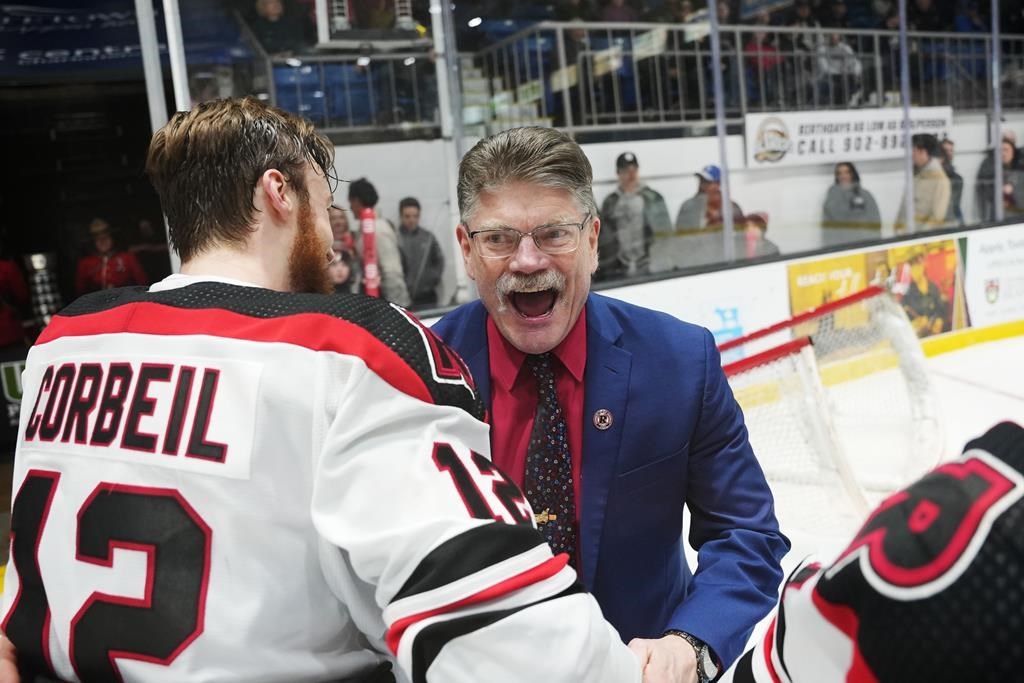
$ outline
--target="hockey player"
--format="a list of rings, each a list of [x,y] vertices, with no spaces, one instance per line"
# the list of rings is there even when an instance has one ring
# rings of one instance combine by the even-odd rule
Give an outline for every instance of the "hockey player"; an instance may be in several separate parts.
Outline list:
[[[209,102],[177,115],[153,138],[146,167],[167,215],[182,271],[152,286],[110,290],[81,298],[56,317],[29,354],[14,478],[12,550],[4,594],[3,629],[16,648],[23,679],[35,674],[80,681],[380,681],[397,679],[415,681],[640,681],[640,665],[577,582],[565,555],[552,556],[520,491],[491,465],[483,405],[460,359],[402,309],[371,298],[295,292],[329,292],[333,147],[304,120],[247,99]],[[0,652],[0,675],[10,672],[10,647]]]
[[[1024,507],[1024,428],[1004,422],[967,444],[961,459],[943,465],[879,505],[846,550],[830,565],[807,561],[795,570],[783,588],[782,598],[763,639],[736,663],[733,680],[737,683],[859,683],[895,681],[1016,681],[1024,668],[1024,649],[1020,637],[1024,607],[1024,591],[1020,590],[1024,553],[1024,538],[1020,528]]]

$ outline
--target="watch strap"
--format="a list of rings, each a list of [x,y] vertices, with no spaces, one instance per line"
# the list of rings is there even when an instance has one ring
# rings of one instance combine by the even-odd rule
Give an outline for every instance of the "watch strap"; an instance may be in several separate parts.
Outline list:
[[[698,683],[710,683],[711,677],[704,667],[704,660],[709,651],[708,645],[703,641],[689,633],[679,630],[671,629],[664,632],[664,635],[672,635],[681,638],[686,641],[694,648],[696,660],[696,667]]]

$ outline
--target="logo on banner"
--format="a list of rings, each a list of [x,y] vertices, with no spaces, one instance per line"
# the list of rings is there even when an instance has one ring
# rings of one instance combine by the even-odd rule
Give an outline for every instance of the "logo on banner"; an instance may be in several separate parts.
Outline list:
[[[986,299],[989,304],[994,304],[998,301],[1000,289],[999,279],[993,278],[985,281],[985,295]]]
[[[776,162],[782,159],[791,148],[792,144],[789,130],[781,118],[772,116],[764,119],[758,128],[755,139],[755,145],[754,158],[760,162]]]

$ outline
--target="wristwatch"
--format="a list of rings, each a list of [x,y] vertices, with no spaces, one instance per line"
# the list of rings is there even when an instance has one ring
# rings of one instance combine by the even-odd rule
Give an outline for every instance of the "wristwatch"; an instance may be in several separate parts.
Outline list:
[[[698,683],[709,683],[717,677],[719,673],[719,669],[708,645],[695,636],[680,630],[667,630],[664,635],[672,635],[677,636],[687,641],[695,649],[697,667]]]

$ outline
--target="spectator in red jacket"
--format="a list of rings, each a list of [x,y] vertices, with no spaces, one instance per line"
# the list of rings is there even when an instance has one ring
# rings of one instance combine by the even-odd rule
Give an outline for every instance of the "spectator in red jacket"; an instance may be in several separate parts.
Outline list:
[[[95,218],[90,224],[89,231],[94,243],[95,253],[82,257],[78,263],[76,277],[76,290],[78,295],[100,290],[131,285],[146,285],[148,281],[144,271],[134,254],[116,249],[110,224],[102,218]]]

